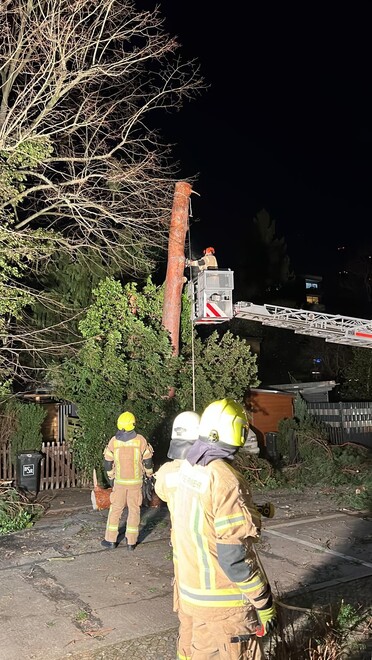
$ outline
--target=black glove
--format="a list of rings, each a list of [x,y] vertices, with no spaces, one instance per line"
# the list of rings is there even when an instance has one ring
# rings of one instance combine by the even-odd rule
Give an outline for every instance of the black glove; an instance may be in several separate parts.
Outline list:
[[[153,476],[145,476],[143,480],[142,491],[143,496],[143,500],[146,501],[151,502],[154,491],[154,485],[155,481]]]
[[[109,461],[105,459],[104,460],[104,469],[106,474],[107,480],[111,487],[113,487],[114,483],[115,473],[115,469],[113,461]]]

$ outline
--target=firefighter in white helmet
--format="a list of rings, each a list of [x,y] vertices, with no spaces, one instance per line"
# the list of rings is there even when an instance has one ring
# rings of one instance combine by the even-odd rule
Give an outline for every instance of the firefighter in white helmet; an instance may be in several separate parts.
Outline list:
[[[269,583],[258,561],[252,545],[260,536],[261,518],[253,503],[248,482],[228,464],[238,449],[244,445],[248,426],[245,410],[241,405],[229,398],[213,402],[206,408],[201,418],[198,440],[193,444],[179,470],[176,489],[167,496],[173,498],[172,536],[177,552],[178,563],[177,574],[179,585],[180,610],[192,618],[191,659],[198,660],[214,657],[224,660],[261,659],[263,655],[259,638],[272,630],[276,623],[276,612]]]
[[[155,491],[158,496],[167,503],[171,519],[171,531],[173,528],[174,504],[174,497],[177,486],[179,470],[194,442],[198,439],[199,431],[200,416],[194,411],[184,411],[175,417],[172,427],[171,440],[167,455],[171,460],[162,465],[155,474]],[[177,643],[177,660],[190,660],[191,654],[192,618],[181,610],[179,600],[178,574],[177,563],[177,551],[172,531],[171,532],[171,539],[173,550],[174,573],[173,610],[178,613],[179,623],[179,633]]]
[[[120,521],[124,508],[128,507],[128,513],[125,534],[129,551],[134,549],[138,540],[140,517],[140,509],[142,502],[142,488],[143,476],[151,477],[153,473],[153,449],[146,439],[135,431],[136,419],[132,412],[126,411],[120,415],[117,421],[118,432],[110,440],[104,451],[105,468],[109,480],[113,480],[114,484],[110,499],[111,505],[109,511],[106,528],[105,539],[101,542],[102,546],[108,549],[113,549],[117,547],[117,540]]]

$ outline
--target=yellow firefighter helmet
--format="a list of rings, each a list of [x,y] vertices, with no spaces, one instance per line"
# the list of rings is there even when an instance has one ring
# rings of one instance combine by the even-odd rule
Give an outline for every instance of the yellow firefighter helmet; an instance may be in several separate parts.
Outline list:
[[[135,427],[136,420],[134,414],[128,411],[126,411],[121,414],[118,418],[117,423],[117,427],[119,430],[130,431],[134,429]]]
[[[228,447],[234,447],[238,449],[244,445],[247,437],[249,425],[244,407],[240,404],[232,399],[225,398],[220,400],[215,401],[208,406],[202,414],[199,429],[199,437],[202,441]]]

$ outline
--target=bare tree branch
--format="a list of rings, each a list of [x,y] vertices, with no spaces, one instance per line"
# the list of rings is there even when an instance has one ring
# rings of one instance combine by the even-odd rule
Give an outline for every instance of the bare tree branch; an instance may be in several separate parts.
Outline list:
[[[155,125],[159,110],[168,111],[178,110],[185,102],[194,97],[205,87],[197,63],[180,61],[177,41],[167,34],[158,7],[153,11],[138,11],[131,0],[3,0],[0,4],[0,67],[1,85],[0,108],[0,250],[6,256],[3,266],[0,260],[0,283],[4,287],[21,276],[27,291],[27,269],[42,259],[48,259],[55,249],[76,255],[89,248],[117,261],[121,272],[148,272],[148,260],[153,258],[155,248],[161,250],[166,248],[177,166],[171,159],[171,146],[163,143]],[[11,340],[3,338],[3,347],[12,354],[13,346],[24,346],[32,352],[36,335],[29,335],[26,327],[23,336],[19,333]],[[14,301],[0,310],[7,331],[18,304]],[[34,299],[35,292],[18,290],[15,286],[14,292],[19,303]]]

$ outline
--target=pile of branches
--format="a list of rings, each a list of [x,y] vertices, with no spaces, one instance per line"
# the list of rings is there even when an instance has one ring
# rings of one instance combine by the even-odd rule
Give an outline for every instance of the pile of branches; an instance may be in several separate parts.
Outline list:
[[[31,527],[38,518],[40,518],[44,511],[43,505],[35,502],[30,502],[25,495],[5,481],[2,485],[0,482],[0,535],[8,534],[12,532]]]
[[[231,465],[239,472],[251,483],[260,488],[271,485],[270,482],[274,477],[274,469],[270,462],[265,459],[256,456],[247,452],[241,452],[243,451],[237,453]]]
[[[319,609],[289,605],[277,599],[278,623],[277,631],[266,642],[267,657],[277,660],[345,660],[352,658],[362,658],[366,643],[371,637],[372,627],[371,608],[365,604],[355,607],[342,601],[338,604],[324,606]]]

